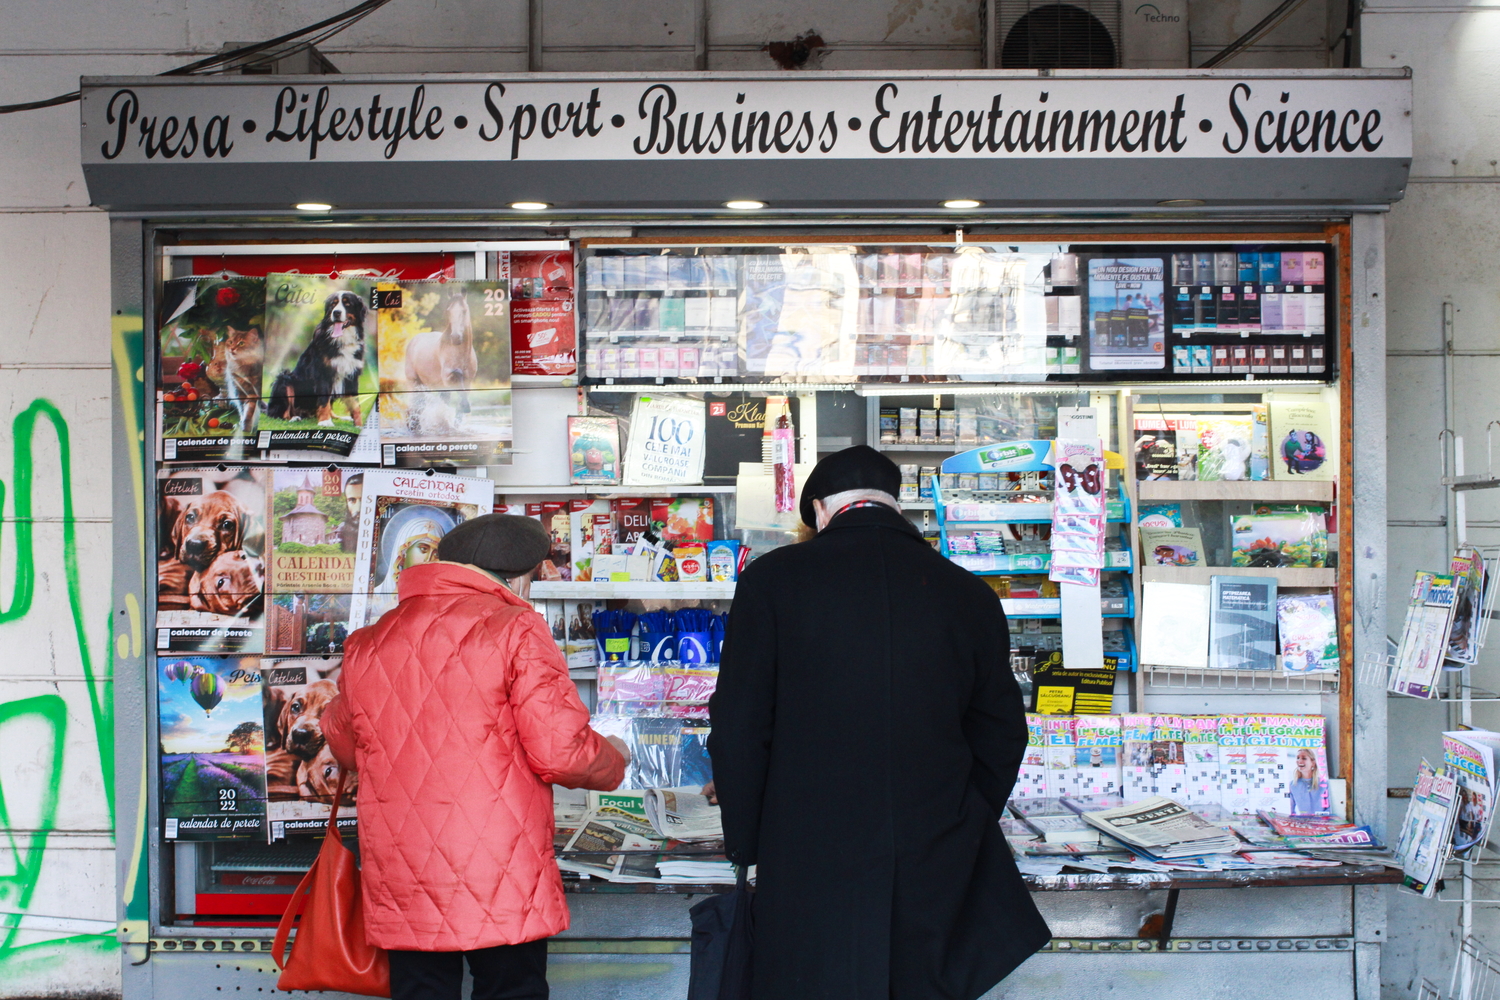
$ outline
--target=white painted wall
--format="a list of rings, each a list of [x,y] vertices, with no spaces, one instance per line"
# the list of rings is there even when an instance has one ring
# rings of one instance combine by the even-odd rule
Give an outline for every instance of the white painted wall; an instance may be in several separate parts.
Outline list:
[[[109,721],[95,719],[74,612],[96,676],[109,673],[109,341],[107,220],[90,209],[79,166],[76,106],[0,117],[0,454],[0,792],[9,814],[8,831],[0,831],[0,998],[96,995],[118,992],[118,952],[106,931],[113,915],[111,808],[100,754],[111,746]],[[266,38],[344,10],[353,0],[112,0],[7,0],[0,52],[0,104],[33,100],[76,88],[79,75],[156,73],[215,51],[224,41]],[[808,68],[968,68],[981,66],[979,0],[709,0],[707,66],[711,69],[772,69],[765,43],[816,31],[827,45]],[[322,47],[343,72],[519,71],[528,67],[526,0],[397,0]],[[546,70],[693,69],[695,10],[691,0],[549,0],[544,5],[542,66]],[[1417,289],[1403,336],[1430,338],[1433,296],[1461,291],[1474,343],[1488,342],[1483,284],[1471,257],[1453,254],[1453,283],[1420,252],[1392,269],[1393,290]],[[1275,6],[1275,0],[1160,0],[1158,8],[1186,12],[1189,40],[1141,49],[1153,66],[1171,61],[1160,53],[1190,49],[1195,64],[1234,39]],[[1327,66],[1328,23],[1342,24],[1343,0],[1309,0],[1294,16],[1228,67]],[[1432,262],[1460,221],[1476,252],[1493,233],[1461,207],[1483,196],[1488,220],[1500,218],[1487,204],[1494,187],[1421,187],[1395,218],[1397,233],[1430,233]],[[1449,154],[1479,173],[1493,130],[1468,128],[1469,117],[1494,111],[1483,102],[1442,119],[1450,84],[1420,90],[1423,147],[1442,148],[1418,172],[1433,173]],[[1437,14],[1371,18],[1393,40],[1391,65],[1420,64],[1426,45],[1450,52],[1450,35],[1467,18]],[[53,425],[42,421],[28,447],[14,438],[13,421],[42,400],[56,405],[72,448],[66,465]],[[16,505],[21,481],[30,473],[37,521],[30,563],[17,551]],[[1455,82],[1467,73],[1488,75],[1486,41],[1474,36],[1464,52],[1466,71],[1446,64],[1432,78]],[[75,607],[64,544],[64,467],[70,472],[78,582]],[[1414,442],[1429,440],[1433,412],[1412,415],[1418,396],[1392,408],[1393,419]],[[12,618],[18,560],[32,569],[36,595],[28,612]],[[1418,361],[1403,382],[1393,365],[1393,385],[1430,377],[1431,362]],[[1442,542],[1427,533],[1428,552],[1411,554],[1411,564],[1441,555]],[[1402,503],[1422,516],[1424,497],[1403,494]],[[1432,276],[1403,285],[1403,268]],[[1431,25],[1429,36],[1416,34],[1405,23]],[[107,705],[107,681],[93,687]]]

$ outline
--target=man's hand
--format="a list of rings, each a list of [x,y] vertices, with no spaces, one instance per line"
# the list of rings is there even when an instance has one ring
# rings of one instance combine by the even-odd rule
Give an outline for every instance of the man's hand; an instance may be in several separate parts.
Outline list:
[[[620,738],[616,736],[607,736],[606,741],[618,751],[622,756],[627,764],[631,761],[632,757],[627,744]]]
[[[715,783],[712,780],[702,787],[701,794],[705,796],[711,805],[717,806],[719,804],[716,793]]]

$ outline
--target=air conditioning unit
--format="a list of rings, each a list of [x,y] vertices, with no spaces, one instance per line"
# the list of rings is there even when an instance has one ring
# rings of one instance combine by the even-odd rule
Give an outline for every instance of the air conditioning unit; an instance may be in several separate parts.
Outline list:
[[[1120,66],[1121,0],[1072,0],[1068,3],[1049,0],[995,0],[990,7],[995,19],[994,46],[994,67],[1008,69],[1114,68]]]

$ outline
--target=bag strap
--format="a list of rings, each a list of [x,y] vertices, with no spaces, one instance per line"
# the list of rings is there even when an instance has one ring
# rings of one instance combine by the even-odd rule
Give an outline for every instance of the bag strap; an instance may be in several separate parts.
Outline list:
[[[291,929],[301,915],[311,891],[321,854],[314,860],[292,895],[278,925],[272,946],[272,957],[279,970],[285,968],[285,954]],[[326,834],[343,843],[336,822],[343,795],[347,774],[341,766],[339,776]]]

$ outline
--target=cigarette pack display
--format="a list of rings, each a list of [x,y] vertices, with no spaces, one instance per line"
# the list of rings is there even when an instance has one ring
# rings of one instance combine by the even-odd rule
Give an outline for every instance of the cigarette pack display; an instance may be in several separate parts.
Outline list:
[[[1211,577],[1211,614],[1209,634],[1209,668],[1216,670],[1276,670],[1276,579],[1268,577],[1216,575]]]
[[[266,770],[268,838],[272,843],[290,835],[321,834],[327,825],[337,785],[339,766],[322,735],[322,715],[338,692],[341,657],[308,657],[262,661],[260,678],[263,683],[263,718]],[[359,779],[352,774],[346,788],[338,823],[341,830],[352,830],[357,823],[354,808]]]
[[[1076,746],[1075,761],[1076,765],[1075,794],[1082,796],[1118,795],[1121,791],[1122,773],[1121,769],[1122,739],[1121,717],[1106,715],[1078,715],[1075,731]]]
[[[1221,805],[1220,779],[1220,754],[1218,736],[1218,716],[1190,715],[1182,718],[1184,735],[1185,781],[1180,801],[1192,806]]]
[[[265,562],[269,469],[221,466],[203,469],[161,468],[157,482],[158,520],[156,647],[159,651],[260,653],[264,648]]]
[[[1044,717],[1029,712],[1026,717],[1028,736],[1027,746],[1011,798],[1020,801],[1048,798],[1048,774]]]
[[[1148,798],[1155,794],[1157,769],[1153,762],[1154,729],[1152,716],[1148,714],[1127,714],[1120,717],[1121,723],[1123,761],[1122,766],[1122,795],[1127,802]]]
[[[157,662],[157,707],[160,737],[158,761],[164,840],[198,841],[261,838],[266,811],[266,778],[259,657],[161,656]]]

